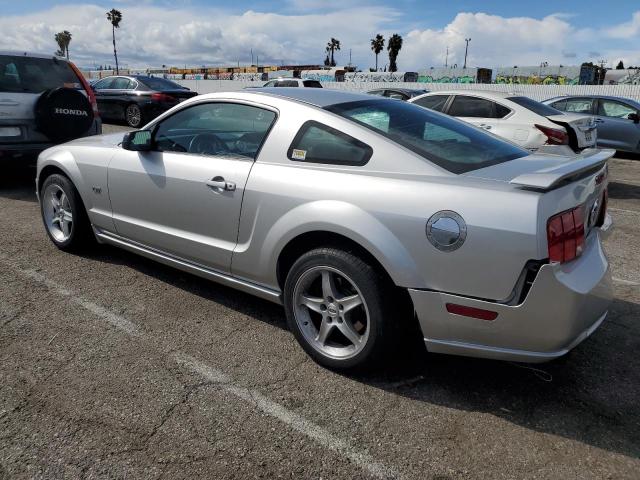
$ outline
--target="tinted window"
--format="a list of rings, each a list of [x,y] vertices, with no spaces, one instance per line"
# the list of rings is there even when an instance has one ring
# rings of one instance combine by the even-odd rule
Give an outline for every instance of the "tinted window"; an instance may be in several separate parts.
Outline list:
[[[113,82],[112,86],[109,88],[116,89],[126,89],[133,88],[134,85],[132,81],[127,78],[121,77],[117,77]]]
[[[295,80],[280,80],[282,81],[278,81],[275,86],[278,87],[298,87],[298,82]]]
[[[603,116],[617,118],[621,118],[626,119],[631,113],[637,114],[637,110],[629,105],[620,102],[609,100],[602,99],[599,101],[598,114],[599,116]]]
[[[198,154],[205,155],[225,155],[255,158],[276,116],[274,112],[251,106],[231,103],[208,103],[190,107],[180,111],[161,122],[156,128],[154,135],[156,150]]]
[[[82,89],[80,80],[67,62],[60,60],[3,55],[0,58],[0,92],[40,93],[48,89],[62,87]]]
[[[274,87],[276,83],[275,79],[274,81],[273,79],[272,81],[270,81],[264,84],[263,87]]]
[[[353,121],[383,135],[394,142],[409,149],[431,162],[453,173],[462,173],[486,167],[529,155],[529,152],[454,119],[408,103],[377,99],[332,105],[326,109]]]
[[[96,89],[108,89],[112,88],[113,83],[115,79],[116,78],[110,77],[101,80],[94,85],[95,90]]]
[[[510,109],[500,104],[496,103],[494,103],[495,113],[495,118],[503,118],[507,116],[511,111]]]
[[[384,96],[385,92],[385,90],[375,90],[367,92],[369,94],[379,96]]]
[[[530,98],[526,97],[508,97],[508,101],[509,100],[539,115],[543,116],[547,116],[558,115],[560,112],[554,108],[545,104],[536,101]]]
[[[318,81],[314,80],[304,80],[303,83],[304,87],[317,88],[322,88],[322,84]]]
[[[309,121],[304,124],[296,136],[288,151],[288,157],[295,161],[341,165],[360,166],[366,164],[372,155],[372,148],[356,139],[337,130],[317,122]]]
[[[162,78],[150,77],[135,77],[138,81],[153,90],[185,90],[185,88],[180,85],[176,83]]]
[[[423,97],[414,101],[414,103],[423,107],[442,112],[447,101],[450,95],[435,95]]]
[[[457,95],[454,99],[448,113],[449,115],[457,117],[468,117],[489,118],[493,118],[494,116],[493,102],[485,99],[467,96]]]

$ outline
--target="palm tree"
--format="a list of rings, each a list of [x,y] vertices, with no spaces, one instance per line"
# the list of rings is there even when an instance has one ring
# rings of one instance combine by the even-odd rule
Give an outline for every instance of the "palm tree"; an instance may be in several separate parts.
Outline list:
[[[106,13],[108,21],[112,24],[112,36],[113,40],[114,54],[116,65],[116,75],[120,74],[119,73],[118,59],[117,56],[115,34],[115,29],[118,28],[120,23],[122,19],[122,13],[115,9],[113,9]]]
[[[389,69],[390,72],[397,72],[397,64],[396,62],[398,54],[402,47],[403,41],[402,37],[398,34],[394,34],[388,41],[387,47],[389,54],[389,58],[390,62]]]
[[[375,54],[376,63],[375,66],[375,70],[378,71],[378,55],[382,52],[384,48],[385,40],[381,34],[377,34],[375,38],[371,40],[371,49]]]
[[[61,56],[66,56],[67,59],[69,59],[69,45],[72,38],[72,34],[66,30],[55,34],[54,38],[60,49],[55,54]]]
[[[329,54],[330,51],[330,65],[332,66],[336,66],[336,63],[334,59],[334,52],[340,50],[340,41],[332,37],[330,41],[327,44],[326,50]]]

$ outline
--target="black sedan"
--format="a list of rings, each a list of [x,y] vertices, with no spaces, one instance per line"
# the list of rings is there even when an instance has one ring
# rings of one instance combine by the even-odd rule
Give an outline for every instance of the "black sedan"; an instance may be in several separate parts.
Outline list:
[[[366,93],[374,95],[387,97],[406,101],[412,98],[429,92],[428,90],[422,89],[394,88],[380,88],[382,89],[377,89],[366,92]]]
[[[107,77],[97,82],[92,86],[95,92],[100,114],[103,119],[119,121],[124,121],[133,128],[139,128],[159,115],[184,100],[197,95],[197,93],[166,79],[147,76],[135,75],[137,76],[113,76]]]

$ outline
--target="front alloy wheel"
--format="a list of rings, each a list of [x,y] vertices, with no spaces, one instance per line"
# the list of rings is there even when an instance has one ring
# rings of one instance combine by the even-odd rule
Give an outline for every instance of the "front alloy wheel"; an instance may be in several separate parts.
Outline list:
[[[142,121],[142,113],[140,107],[136,104],[131,104],[126,107],[125,113],[125,118],[127,123],[130,127],[137,128],[141,125]]]
[[[43,215],[46,227],[50,235],[59,243],[63,243],[69,240],[71,236],[73,225],[73,214],[69,198],[60,185],[52,183],[45,188],[41,199]]]

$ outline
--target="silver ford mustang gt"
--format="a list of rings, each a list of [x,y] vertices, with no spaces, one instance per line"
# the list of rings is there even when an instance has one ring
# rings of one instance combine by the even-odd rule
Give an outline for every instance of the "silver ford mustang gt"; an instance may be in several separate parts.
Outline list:
[[[541,362],[562,356],[593,332],[605,319],[611,296],[609,265],[601,245],[601,235],[611,225],[607,213],[607,161],[614,151],[586,150],[577,156],[534,154],[450,117],[403,102],[329,90],[276,88],[204,95],[183,102],[137,132],[80,139],[42,152],[38,162],[37,188],[46,232],[61,250],[74,250],[95,239],[284,305],[289,326],[302,347],[321,365],[342,369],[371,366],[387,359],[416,318],[428,351],[516,361]]]

